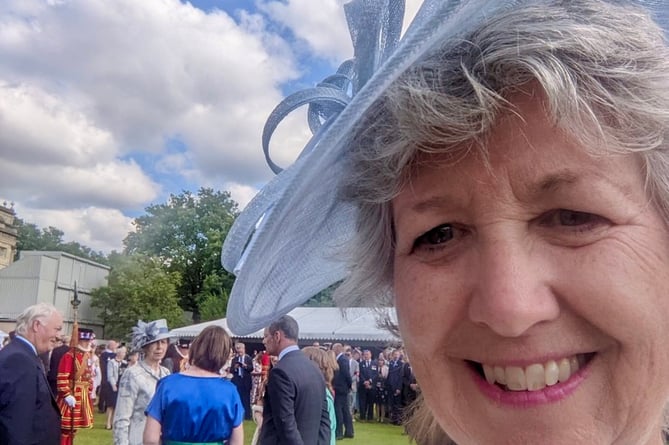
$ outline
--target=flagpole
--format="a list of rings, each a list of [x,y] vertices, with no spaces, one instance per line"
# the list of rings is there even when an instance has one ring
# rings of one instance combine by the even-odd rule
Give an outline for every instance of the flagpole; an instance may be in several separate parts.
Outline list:
[[[72,356],[72,363],[70,387],[72,396],[75,397],[76,364],[76,347],[78,343],[78,307],[81,302],[78,296],[77,283],[75,280],[74,287],[74,296],[70,303],[73,309],[73,323],[70,344],[70,349]],[[75,409],[74,405],[71,409],[70,437],[72,438],[72,444],[74,441],[74,427]]]

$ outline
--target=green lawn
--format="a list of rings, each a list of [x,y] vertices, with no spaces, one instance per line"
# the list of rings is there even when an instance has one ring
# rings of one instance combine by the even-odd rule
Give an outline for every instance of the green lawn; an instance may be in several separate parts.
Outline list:
[[[354,426],[355,432],[355,439],[348,439],[338,442],[344,445],[354,444],[377,445],[408,445],[409,443],[407,436],[402,435],[403,429],[399,427],[387,424],[356,422]],[[94,429],[86,430],[82,430],[78,432],[75,440],[75,445],[112,445],[112,435],[110,431],[104,429],[105,421],[104,415],[95,413]],[[244,422],[245,441],[245,445],[250,445],[251,439],[256,426],[253,422]]]

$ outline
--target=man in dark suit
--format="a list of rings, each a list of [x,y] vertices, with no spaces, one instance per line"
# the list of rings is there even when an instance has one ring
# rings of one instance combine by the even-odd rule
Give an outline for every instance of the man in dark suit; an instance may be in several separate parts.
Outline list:
[[[332,385],[335,392],[334,401],[335,412],[337,423],[335,432],[337,439],[354,437],[353,423],[351,414],[348,403],[348,394],[351,389],[353,381],[350,372],[349,358],[344,355],[344,348],[340,343],[336,343],[331,347],[335,353],[339,369],[335,372]]]
[[[70,336],[63,336],[59,346],[57,346],[51,351],[50,358],[50,363],[49,367],[47,371],[47,380],[52,391],[55,396],[57,393],[57,383],[58,369],[60,361],[67,351],[70,350]]]
[[[373,410],[375,399],[375,390],[373,386],[373,380],[378,374],[378,369],[375,362],[372,359],[370,350],[364,350],[362,359],[360,360],[359,369],[358,398],[360,417],[361,421],[373,421]]]
[[[405,407],[406,407],[413,403],[417,398],[419,387],[414,373],[411,365],[409,361],[408,356],[404,355],[403,380],[403,386],[402,393],[403,403]]]
[[[38,355],[52,349],[61,335],[63,321],[62,316],[54,306],[42,303],[28,307],[17,317],[16,338],[0,351],[0,445],[58,445],[60,440],[60,412],[47,381],[43,365]]]
[[[111,385],[108,381],[107,372],[109,361],[114,360],[116,356],[116,350],[118,346],[117,342],[113,340],[109,340],[100,356],[101,383],[100,388],[100,393],[98,399],[98,409],[99,413],[103,413],[111,411],[115,408],[109,404],[110,400],[115,400],[114,392]]]
[[[321,372],[313,361],[307,358],[297,345],[299,329],[296,321],[287,315],[280,318],[265,329],[263,341],[268,354],[278,356],[278,362],[270,371],[265,393],[262,428],[260,432],[259,445],[330,445],[330,425],[327,407],[325,382]]]
[[[251,413],[250,395],[252,386],[252,380],[253,362],[251,357],[245,353],[245,347],[244,343],[238,342],[235,345],[235,350],[236,354],[232,360],[231,368],[232,378],[232,382],[236,387],[241,399],[245,412],[245,420],[252,420]]]
[[[403,407],[402,400],[403,374],[404,368],[404,364],[399,350],[394,350],[392,354],[392,358],[389,364],[388,376],[387,381],[388,394],[390,402],[390,415],[391,423],[398,425],[402,422],[402,411]]]

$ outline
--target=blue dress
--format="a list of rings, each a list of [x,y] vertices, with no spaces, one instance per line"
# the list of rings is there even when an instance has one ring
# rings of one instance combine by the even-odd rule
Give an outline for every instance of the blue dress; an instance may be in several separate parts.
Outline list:
[[[190,376],[178,373],[170,375],[159,381],[154,395],[145,413],[158,421],[161,425],[162,441],[193,442],[221,442],[229,439],[233,429],[242,423],[244,415],[244,410],[236,388],[231,382],[224,378]]]

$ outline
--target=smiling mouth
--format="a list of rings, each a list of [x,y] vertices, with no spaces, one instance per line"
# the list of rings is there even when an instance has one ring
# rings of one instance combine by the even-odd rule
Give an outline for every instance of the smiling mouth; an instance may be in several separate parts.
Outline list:
[[[506,391],[538,391],[550,386],[566,382],[582,368],[591,361],[596,353],[586,353],[540,363],[531,364],[525,367],[484,364],[467,360],[468,365],[491,385],[495,385]]]

